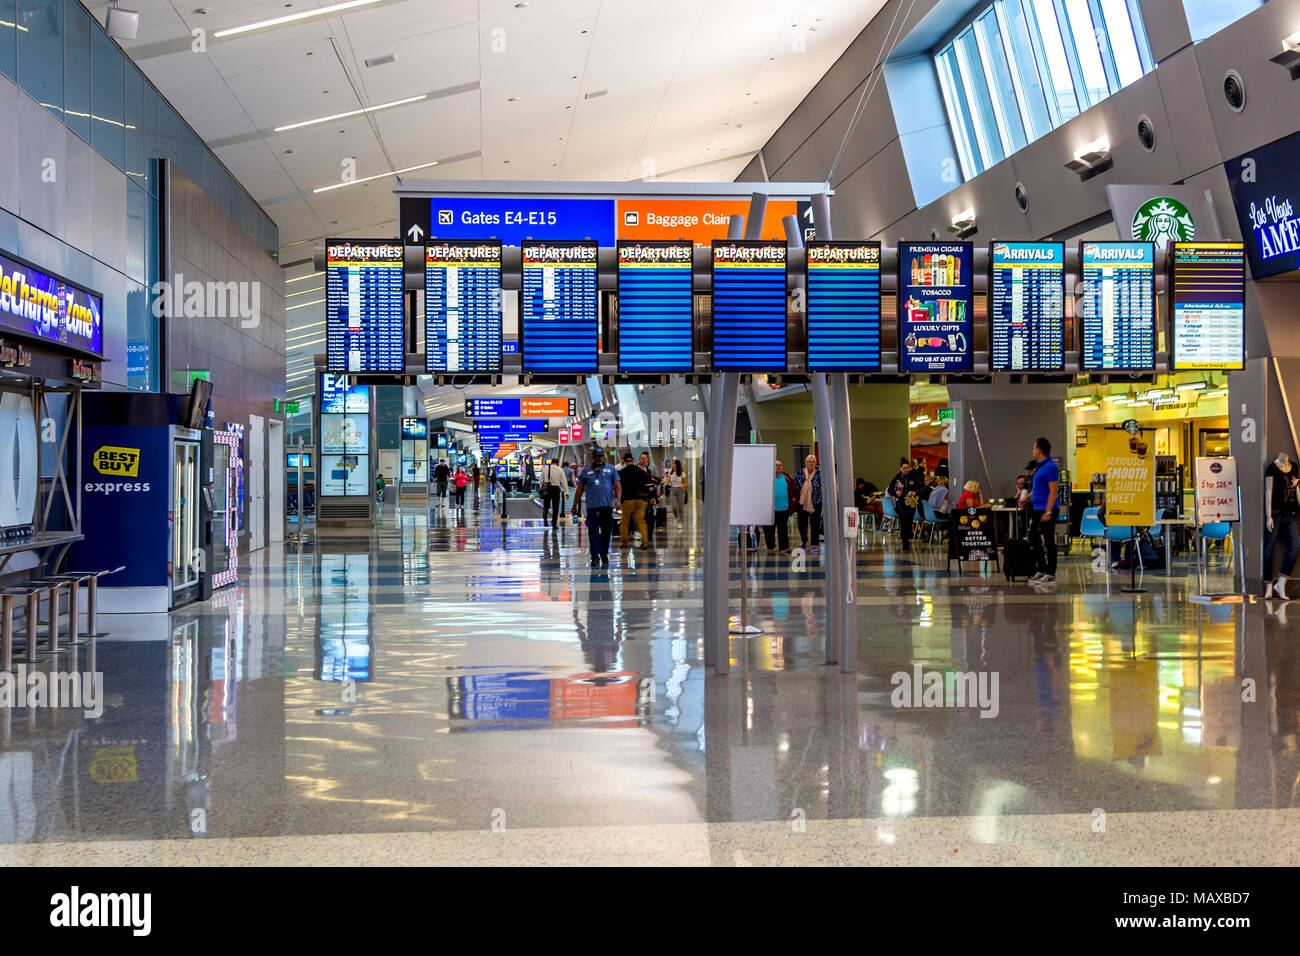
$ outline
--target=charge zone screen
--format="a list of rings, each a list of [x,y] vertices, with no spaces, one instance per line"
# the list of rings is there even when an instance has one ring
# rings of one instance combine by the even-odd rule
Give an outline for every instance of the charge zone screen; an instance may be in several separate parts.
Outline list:
[[[402,373],[404,369],[403,245],[391,240],[353,240],[327,241],[326,318],[328,370],[340,373]]]
[[[785,241],[749,240],[715,240],[712,245],[713,291],[713,366],[718,370],[761,373],[784,372],[786,368],[786,302],[787,246]]]
[[[546,373],[594,373],[598,371],[598,349],[599,327],[597,271],[597,244],[592,242],[555,240],[544,242],[526,242],[522,247],[522,307],[521,312],[523,367],[526,371]]]
[[[688,372],[693,370],[693,340],[692,243],[661,241],[619,241],[618,246],[618,273],[619,367],[622,372]]]
[[[876,242],[824,242],[811,242],[807,247],[807,306],[808,340],[807,367],[812,371],[876,372],[880,370],[880,244]]]
[[[502,318],[501,313],[501,243],[493,241],[448,242],[425,245],[425,287],[426,371],[442,373],[499,373],[501,369]]]

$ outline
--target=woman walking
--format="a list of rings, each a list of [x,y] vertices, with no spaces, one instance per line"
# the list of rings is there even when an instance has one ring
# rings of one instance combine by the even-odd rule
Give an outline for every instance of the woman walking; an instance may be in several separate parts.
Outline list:
[[[668,495],[671,511],[679,526],[684,524],[685,475],[680,459],[674,459],[671,469],[666,471],[662,484]]]
[[[808,550],[816,552],[822,531],[822,483],[817,457],[811,454],[806,457],[804,467],[796,475],[796,483],[798,490],[798,526],[803,546]]]
[[[454,477],[455,497],[455,504],[457,508],[463,509],[464,507],[466,488],[469,482],[469,477],[462,466],[458,466]]]

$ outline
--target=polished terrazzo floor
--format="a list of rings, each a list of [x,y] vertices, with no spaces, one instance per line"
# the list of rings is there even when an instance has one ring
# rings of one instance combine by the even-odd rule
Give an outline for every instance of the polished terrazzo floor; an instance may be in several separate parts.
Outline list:
[[[751,617],[765,632],[732,641],[732,676],[705,681],[699,637],[702,565],[694,520],[658,536],[654,550],[613,551],[609,570],[591,570],[579,528],[560,530],[390,505],[374,531],[322,532],[302,546],[276,544],[254,555],[239,584],[169,616],[107,618],[94,657],[104,674],[109,706],[98,720],[71,711],[0,711],[0,863],[454,862],[861,863],[1293,863],[1300,859],[1300,610],[1269,602],[1206,608],[1185,601],[1195,576],[1147,573],[1138,597],[1076,551],[1051,589],[1009,584],[992,568],[950,575],[938,547],[899,556],[894,542],[870,537],[858,552],[860,671],[848,677],[823,664],[824,579],[818,554],[803,567],[761,551],[750,566]],[[892,675],[922,671],[997,674],[997,716],[983,719],[977,707],[894,707]]]

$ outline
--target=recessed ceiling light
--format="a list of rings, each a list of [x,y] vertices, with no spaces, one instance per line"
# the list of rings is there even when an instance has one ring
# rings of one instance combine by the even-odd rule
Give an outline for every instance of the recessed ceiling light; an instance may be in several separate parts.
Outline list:
[[[379,2],[379,0],[345,0],[345,2],[336,3],[315,9],[254,22],[213,32],[213,37],[218,38],[241,34],[264,28],[337,13]]]
[[[290,149],[283,150],[285,154],[292,154],[294,153],[294,149],[290,148]]]
[[[199,15],[207,15],[210,11],[210,7],[200,7],[202,8],[197,8],[194,12]]]
[[[365,59],[363,62],[366,67],[371,68],[395,62],[395,55],[391,53]]]
[[[403,174],[437,165],[437,160],[426,163],[360,178],[349,181],[335,183],[314,189],[313,193],[315,194],[393,176],[399,176]]]
[[[354,116],[378,111],[420,101],[425,100],[428,94],[420,94],[420,95],[364,108],[331,115],[274,128],[276,133]],[[329,93],[327,89],[324,93]]]
[[[517,97],[508,97],[507,102],[517,102]]]
[[[528,5],[527,0],[521,0],[513,5],[518,9],[526,8]]]
[[[600,90],[591,92],[584,94],[584,99],[588,100],[604,96],[608,94],[608,89],[602,89]]]

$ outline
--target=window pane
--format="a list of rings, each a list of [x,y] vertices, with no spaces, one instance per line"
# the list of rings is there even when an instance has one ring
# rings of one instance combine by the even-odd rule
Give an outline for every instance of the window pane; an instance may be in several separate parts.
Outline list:
[[[17,35],[17,13],[16,0],[0,0],[0,74],[12,80],[16,80]]]
[[[964,178],[968,179],[982,171],[983,167],[974,148],[974,132],[963,92],[958,85],[954,50],[949,46],[935,59],[948,111],[950,122],[962,167]]]
[[[20,87],[59,118],[63,120],[63,5],[55,0],[18,0],[17,38],[18,46],[18,80]]]
[[[92,31],[92,146],[119,169],[125,168],[125,57],[115,43],[101,30],[97,28]]]
[[[1087,93],[1088,105],[1096,104],[1108,96],[1110,92],[1087,0],[1064,0],[1076,50]]]
[[[1115,61],[1121,87],[1129,85],[1143,75],[1143,69],[1126,0],[1100,0],[1106,25],[1106,32]]]
[[[1063,123],[1077,115],[1080,111],[1067,59],[1052,0],[1030,0],[1043,56],[1040,61],[1040,66],[1045,63],[1047,70],[1043,80],[1054,99],[1057,111],[1058,123]]]
[[[993,102],[1004,137],[1008,142],[1009,152],[1023,148],[1027,141],[1008,62],[1006,58],[997,19],[991,9],[976,21],[976,33],[993,97]]]
[[[1031,141],[1044,135],[1053,128],[1047,100],[1040,77],[1024,13],[1018,0],[999,0],[998,7],[1004,28],[1004,39],[1011,54],[1018,98],[1027,123],[1027,138]]]
[[[91,78],[90,44],[91,40],[91,21],[89,15],[76,0],[65,0],[64,60],[64,118],[66,125],[88,143],[91,141],[91,96],[90,92]]]
[[[978,48],[972,29],[966,29],[954,42],[962,85],[965,89],[971,106],[977,141],[983,164],[988,167],[1002,160],[1005,154],[997,127],[991,99],[980,61]]]
[[[1193,42],[1199,42],[1216,33],[1256,9],[1264,5],[1265,0],[1183,0],[1184,9]]]

